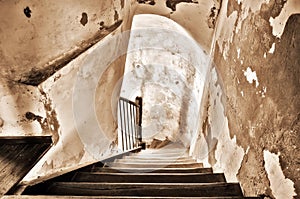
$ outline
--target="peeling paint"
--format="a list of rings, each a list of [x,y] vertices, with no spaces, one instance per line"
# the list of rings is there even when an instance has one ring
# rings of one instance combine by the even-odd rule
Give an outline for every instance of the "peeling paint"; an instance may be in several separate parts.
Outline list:
[[[298,0],[288,0],[281,11],[279,16],[275,17],[277,18],[270,17],[269,21],[271,26],[273,27],[272,31],[273,35],[279,38],[281,38],[281,36],[283,33],[285,26],[286,23],[289,17],[293,14],[300,13],[300,1]]]
[[[117,136],[115,123],[113,118],[112,101],[112,93],[117,82],[123,71],[119,67],[124,65],[124,59],[117,57],[111,65],[108,60],[120,52],[126,53],[127,45],[126,34],[122,37],[116,37],[112,34],[110,34],[81,54],[44,82],[38,86],[44,95],[45,104],[49,113],[46,118],[59,123],[50,122],[49,126],[58,136],[57,143],[48,151],[25,177],[22,181],[22,184],[30,184],[40,182],[92,163],[100,161],[120,152],[114,142]],[[123,29],[129,29],[126,25],[132,18],[132,12],[117,12],[123,15],[124,23],[119,24],[116,30],[110,29],[115,34],[121,33]],[[95,131],[94,127],[101,122],[106,133]],[[105,48],[105,54],[101,46],[113,38],[118,38],[111,42],[108,48]],[[84,89],[78,88],[78,84],[86,86],[95,86],[95,88],[89,89]],[[86,97],[84,91],[92,92],[93,94],[91,98]],[[105,121],[99,121],[97,117],[99,114]],[[130,5],[125,2],[125,9],[129,9]],[[98,76],[99,71],[104,73],[105,78],[101,78],[102,73]],[[105,113],[105,118],[100,114]],[[111,18],[115,12],[111,12]],[[109,67],[112,70],[104,70]],[[86,100],[92,99],[91,103]],[[87,22],[86,27],[91,24]],[[92,83],[87,85],[85,83]],[[87,105],[90,109],[88,111]]]
[[[272,192],[276,199],[291,199],[296,195],[294,187],[294,183],[289,179],[285,177],[281,168],[279,160],[280,153],[276,154],[272,153],[267,150],[264,150],[264,155],[265,169],[268,175],[268,177],[270,181]]]
[[[226,9],[221,9],[219,16],[220,16],[218,22],[217,21],[217,26],[220,24],[226,24],[226,26],[222,26],[222,28],[218,28],[216,29],[216,33],[217,43],[223,54],[224,59],[226,60],[228,56],[228,51],[231,43],[233,39],[234,32],[236,21],[238,18],[238,13],[237,11],[233,11],[229,17],[226,17],[227,9],[227,2],[229,1],[225,0],[227,1],[222,1],[222,6],[226,7]]]
[[[260,93],[262,98],[265,98],[265,95],[267,91],[267,87],[265,87],[263,86],[262,90],[261,90],[257,93]]]
[[[237,57],[239,60],[240,56],[240,49],[241,48],[237,49]]]
[[[244,149],[236,144],[236,139],[235,135],[232,139],[230,139],[228,125],[228,121],[226,117],[226,122],[224,128],[224,132],[220,137],[217,147],[216,152],[216,159],[218,160],[216,164],[213,168],[215,173],[216,172],[224,172],[225,175],[228,182],[238,182],[238,180],[236,176],[241,166],[242,161],[244,156]]]
[[[268,53],[273,54],[275,50],[275,43],[273,43],[269,51],[268,52]]]
[[[247,67],[246,71],[244,71],[244,75],[249,83],[252,84],[253,82],[254,80],[255,82],[255,86],[258,87],[259,85],[258,79],[255,71],[252,71],[250,67]]]
[[[0,133],[2,137],[8,135],[12,136],[31,135],[48,135],[49,133],[45,127],[45,122],[46,114],[44,109],[43,104],[40,100],[41,99],[41,95],[36,87],[29,86],[25,85],[20,85],[14,82],[9,81],[3,78],[0,78],[0,116],[3,122]],[[30,113],[37,115],[39,119],[31,120],[26,118],[26,113]]]

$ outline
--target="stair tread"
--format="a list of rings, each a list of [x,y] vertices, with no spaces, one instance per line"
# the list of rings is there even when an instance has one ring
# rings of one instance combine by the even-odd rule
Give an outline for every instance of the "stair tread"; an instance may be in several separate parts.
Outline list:
[[[149,163],[147,164],[156,163],[197,163],[196,161],[192,159],[188,160],[179,160],[173,159],[165,160],[161,159],[161,160],[144,159],[140,160],[142,159],[118,159],[113,162],[120,163]]]
[[[78,172],[72,181],[81,182],[114,182],[123,183],[121,182],[128,183],[203,183],[222,182],[226,182],[224,174],[219,174],[221,173],[215,174],[191,173],[180,174],[160,173],[142,173],[138,174],[128,173],[98,173],[82,172]]]
[[[151,164],[147,163],[119,163],[111,162],[107,162],[106,161],[105,166],[111,167],[115,167],[132,168],[163,168],[194,168],[203,167],[203,164],[201,163],[170,163],[172,164],[164,163],[155,163]]]
[[[11,195],[5,195],[1,197],[3,198],[1,199],[80,199],[84,198],[89,199],[109,198],[118,199],[188,199],[191,197],[166,197],[168,196],[163,197],[159,197],[153,196],[149,197],[145,196],[83,196],[75,196],[51,195],[17,195],[19,196]],[[230,196],[226,197],[222,196],[224,197],[193,197],[193,199],[241,199],[244,197],[238,196]],[[251,197],[254,199],[254,198],[258,198],[259,199],[259,197]]]
[[[189,157],[179,157],[181,156],[177,157],[179,156],[172,157],[168,156],[169,157],[157,157],[141,156],[125,156],[123,159],[140,160],[146,160],[144,159],[149,160],[170,160],[168,159],[175,160],[190,160],[193,158]]]
[[[49,188],[47,194],[62,195],[99,195],[122,196],[176,196],[174,197],[183,196],[188,196],[192,197],[197,196],[242,196],[242,192],[238,183],[162,183],[164,184],[158,183],[102,183],[80,182],[54,182]]]
[[[128,173],[147,173],[151,172],[158,173],[191,173],[189,172],[198,173],[212,173],[212,168],[130,168],[112,167],[96,167],[91,170],[94,172],[101,172]]]
[[[164,154],[152,153],[148,153],[150,154],[134,154],[131,156],[136,157],[189,157],[188,154],[183,153],[185,154],[170,153]]]

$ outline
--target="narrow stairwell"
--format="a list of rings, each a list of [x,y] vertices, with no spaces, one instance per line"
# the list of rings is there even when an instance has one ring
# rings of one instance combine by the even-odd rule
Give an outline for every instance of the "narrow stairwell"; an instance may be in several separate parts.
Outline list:
[[[62,178],[46,182],[42,185],[29,187],[25,190],[23,194],[28,195],[51,196],[57,198],[62,198],[66,197],[71,198],[90,198],[166,198],[225,198],[244,198],[242,191],[238,183],[227,183],[223,173],[213,173],[211,168],[203,168],[202,163],[198,163],[188,156],[187,150],[174,144],[160,149],[147,149],[137,153],[130,153],[127,155],[109,162],[95,164],[80,170],[73,172],[71,176]]]

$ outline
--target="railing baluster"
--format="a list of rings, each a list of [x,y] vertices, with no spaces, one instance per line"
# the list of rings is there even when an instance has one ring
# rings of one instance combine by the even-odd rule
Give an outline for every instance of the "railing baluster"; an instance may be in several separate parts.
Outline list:
[[[130,104],[130,121],[131,129],[130,133],[131,139],[132,148],[134,148],[134,138],[133,133],[134,129],[133,120],[133,116],[132,111],[133,105]]]
[[[131,138],[130,134],[131,128],[130,121],[129,117],[130,119],[130,105],[128,102],[127,106],[127,110],[128,122],[127,121],[128,129],[128,133],[127,131],[129,144],[129,149],[131,149]]]
[[[126,122],[125,107],[125,101],[122,101],[123,107],[122,111],[123,113],[124,128],[123,135],[122,135],[124,138],[124,150],[127,150],[127,146],[126,131]]]
[[[119,102],[119,113],[120,115],[118,125],[120,126],[121,130],[120,129],[121,134],[122,150],[125,151],[133,149],[136,147],[140,146],[141,140],[142,142],[141,131],[142,105],[142,98],[138,97],[136,98],[136,102],[128,101],[130,100],[120,97]]]
[[[118,124],[119,125],[121,126],[121,131],[122,145],[122,149],[124,152],[124,146],[123,131],[123,120],[122,113],[121,109],[122,111],[121,101],[119,101],[118,105],[119,103],[119,119],[120,117]]]

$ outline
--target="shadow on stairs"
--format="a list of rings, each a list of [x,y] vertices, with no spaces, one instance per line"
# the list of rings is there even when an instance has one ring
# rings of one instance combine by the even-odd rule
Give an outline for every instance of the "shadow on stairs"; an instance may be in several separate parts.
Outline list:
[[[198,163],[188,156],[186,149],[173,147],[165,147],[161,149],[150,149],[144,150],[138,153],[132,153],[110,162],[100,163],[100,162],[39,184],[26,188],[22,194],[18,196],[5,196],[8,198],[80,198],[197,198],[201,199],[208,198],[212,199],[217,198],[229,199],[238,198],[244,198],[239,183],[227,183],[223,173],[213,173],[211,168],[203,168],[202,163]]]

